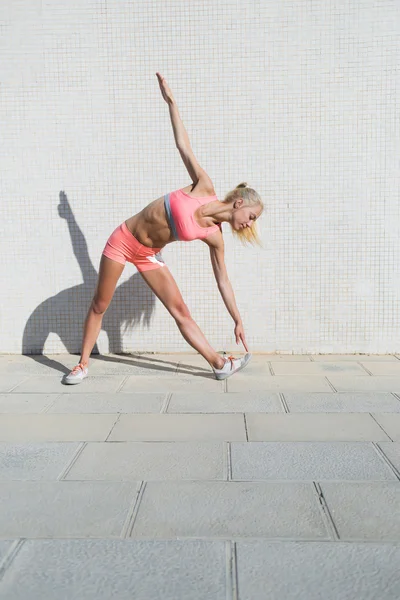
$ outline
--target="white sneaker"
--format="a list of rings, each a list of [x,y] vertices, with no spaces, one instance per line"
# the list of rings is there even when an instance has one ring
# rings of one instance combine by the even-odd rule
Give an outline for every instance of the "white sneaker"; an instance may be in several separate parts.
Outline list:
[[[88,376],[88,367],[83,366],[81,362],[79,364],[75,366],[69,374],[65,377],[64,382],[64,383],[69,384],[77,384],[81,382],[84,378]]]
[[[226,360],[224,367],[220,369],[213,368],[216,378],[220,380],[225,379],[242,369],[247,365],[250,360],[252,356],[249,352],[244,357],[236,359],[231,355],[224,359]]]

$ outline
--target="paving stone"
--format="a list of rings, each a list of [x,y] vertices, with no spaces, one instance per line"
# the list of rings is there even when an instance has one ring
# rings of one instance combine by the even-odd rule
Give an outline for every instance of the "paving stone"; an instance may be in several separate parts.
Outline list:
[[[379,361],[384,362],[395,362],[398,360],[395,355],[383,354],[382,355],[376,354],[312,354],[312,360],[317,362],[318,361],[326,362],[327,361],[344,361],[367,362],[375,362]]]
[[[365,377],[363,376],[327,375],[327,378],[338,392],[343,391],[347,391],[352,392],[361,391],[400,392],[400,376],[373,376]],[[313,390],[317,392],[321,390]]]
[[[131,535],[135,538],[206,537],[280,537],[329,539],[329,535],[325,528],[318,503],[318,499],[311,483],[216,482],[148,482],[146,486]]]
[[[59,394],[35,394],[12,393],[8,394],[0,394],[0,413],[12,413],[16,414],[27,413],[39,413],[52,404]]]
[[[0,568],[2,562],[6,556],[14,542],[13,540],[0,540]]]
[[[104,377],[96,375],[94,378],[90,375],[77,385],[73,385],[63,384],[64,375],[61,374],[56,376],[52,375],[47,375],[38,377],[33,375],[15,387],[14,391],[21,393],[71,393],[78,394],[90,392],[94,393],[101,392],[116,393],[121,386],[126,376],[121,375]]]
[[[119,536],[139,488],[139,483],[82,482],[78,481],[38,482],[25,481],[21,482],[2,482],[0,498],[0,534],[5,537],[66,537],[66,538]]]
[[[384,453],[391,463],[397,470],[400,477],[400,443],[392,442],[380,442],[378,445]]]
[[[382,361],[376,362],[370,361],[365,363],[365,368],[369,370],[373,376],[395,376],[400,377],[400,361],[398,360],[396,361]]]
[[[57,443],[13,444],[0,442],[0,481],[23,480],[56,480],[58,476],[69,463],[72,459],[79,446],[79,443]]]
[[[22,374],[25,378],[31,375],[50,374],[54,374],[55,365],[51,366],[45,361],[41,360],[43,356],[33,355],[26,356],[24,355],[9,355],[2,358],[0,363],[1,375],[9,375]],[[57,364],[59,369],[61,365]]]
[[[374,413],[373,416],[382,427],[388,435],[393,441],[400,441],[400,414],[393,414],[385,413],[387,414],[378,413]]]
[[[23,373],[18,373],[5,375],[4,376],[3,371],[0,376],[0,393],[5,393],[10,392],[20,385],[26,380],[30,377]]]
[[[78,415],[34,414],[30,415],[24,414],[16,415],[2,414],[0,418],[0,441],[24,442],[69,441],[105,441],[118,417],[116,414],[90,415]]]
[[[91,357],[89,365],[89,372],[93,375],[125,375],[160,377],[171,376],[176,374],[178,363],[177,357],[171,357],[158,355],[146,356],[133,356],[131,355],[114,357],[107,355],[100,358]]]
[[[192,391],[215,392],[220,392],[224,390],[223,381],[217,380],[211,372],[209,374],[200,376],[180,375],[159,378],[147,377],[143,376],[139,377],[128,377],[119,391],[127,393],[141,392],[145,391],[150,392],[163,392],[184,391],[190,394]]]
[[[149,600],[153,599],[172,600],[221,600],[227,598],[225,542],[196,540],[180,541],[91,540],[27,540],[0,583],[0,600],[7,600],[68,600],[75,599],[109,600],[114,597],[120,600]]]
[[[400,546],[395,544],[377,544],[330,542],[274,542],[255,540],[257,541],[238,541],[236,545],[239,600],[297,600],[301,599],[314,600],[397,600],[400,596],[400,582],[398,565],[400,564]]]
[[[310,413],[304,414],[297,413],[275,414],[246,413],[246,422],[249,441],[390,441],[388,437],[369,414]]]
[[[97,393],[69,394],[61,394],[48,411],[48,414],[59,413],[122,413],[159,413],[166,397],[166,393],[147,393]]]
[[[281,361],[271,361],[272,370],[275,375],[325,375],[352,374],[369,377],[369,376],[366,370],[359,364],[352,362],[339,361],[337,362],[324,362],[292,363]]]
[[[284,410],[278,394],[258,391],[250,393],[246,392],[238,393],[203,393],[199,392],[185,393],[174,392],[169,403],[167,413],[220,413],[253,412],[284,412]]]
[[[225,478],[223,443],[219,442],[115,442],[89,443],[84,449],[65,479],[72,480],[138,480],[217,479],[221,480]]]
[[[119,418],[107,441],[194,441],[219,440],[223,441],[238,440],[247,440],[243,414],[228,414],[224,415],[210,414],[198,414],[194,415],[184,414],[168,414],[128,415],[124,414]]]
[[[288,406],[290,412],[344,412],[353,413],[378,411],[395,413],[400,411],[400,402],[394,395],[389,392],[366,392],[346,393],[342,392],[334,393],[300,393],[284,392],[284,398]]]
[[[301,391],[306,392],[333,392],[332,388],[325,377],[316,375],[311,376],[307,375],[280,376],[280,375],[260,377],[245,377],[244,372],[239,372],[226,380],[228,392],[237,392],[259,390],[271,392],[279,392],[292,391],[297,392]]]
[[[322,491],[341,539],[366,540],[400,541],[400,481],[395,482],[321,482]]]
[[[352,480],[372,479],[377,480],[396,480],[396,476],[379,456],[371,444],[363,442],[231,442],[232,479],[241,480],[327,480],[331,479]]]

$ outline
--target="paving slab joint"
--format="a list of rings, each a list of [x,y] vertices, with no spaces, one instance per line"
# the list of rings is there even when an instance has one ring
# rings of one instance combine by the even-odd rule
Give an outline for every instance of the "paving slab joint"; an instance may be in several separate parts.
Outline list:
[[[40,414],[46,414],[63,395],[61,392],[60,394],[56,394],[55,398],[46,405],[40,412]]]
[[[58,481],[64,480],[73,466],[76,462],[83,451],[83,449],[87,446],[87,442],[82,442],[78,447],[75,452],[71,459],[64,469],[60,473],[57,478]]]
[[[361,368],[365,370],[369,376],[373,376],[373,373],[364,366],[364,364],[360,364],[362,363],[360,361],[356,361],[356,365],[357,363]]]
[[[139,489],[136,494],[130,506],[127,517],[123,526],[120,536],[122,539],[126,539],[130,537],[133,529],[140,505],[146,486],[146,481],[141,481]]]
[[[0,564],[0,582],[4,574],[9,567],[12,563],[19,552],[21,548],[25,541],[25,538],[20,538],[22,539],[15,540],[4,557]]]
[[[394,392],[391,392],[391,393],[396,399],[400,401],[400,395]]]
[[[336,541],[340,540],[340,537],[338,531],[334,522],[328,506],[325,499],[321,488],[318,482],[312,481],[314,489],[318,497],[318,501],[320,510],[326,527],[332,539]]]
[[[163,414],[167,413],[171,398],[172,398],[173,393],[172,392],[168,392],[170,393],[167,393],[162,406],[160,410],[160,413]]]
[[[230,442],[225,442],[224,446],[226,449],[226,471],[227,481],[232,481],[232,471],[231,450],[231,446]]]
[[[391,442],[395,442],[394,441],[390,436],[385,430],[383,426],[379,423],[373,415],[372,413],[366,413],[369,414],[371,417],[384,433],[388,438]]]
[[[116,393],[120,392],[123,387],[130,376],[129,374],[125,376],[120,384],[116,390],[115,394]]]
[[[227,541],[225,545],[226,555],[226,600],[238,600],[238,585],[237,568],[236,545],[234,541]]]
[[[338,391],[330,381],[327,376],[324,376],[324,378],[328,384],[332,389],[333,391],[337,393]]]
[[[278,395],[279,398],[283,407],[285,413],[290,413],[290,411],[283,393],[281,392],[279,392]]]
[[[104,441],[107,442],[114,429],[116,425],[120,419],[122,413],[118,413],[118,414],[114,423],[110,429],[110,430]]]
[[[247,414],[243,413],[244,422],[246,438],[246,441],[249,441],[248,432],[247,426],[246,415]]]
[[[397,469],[390,461],[383,451],[376,442],[371,442],[372,445],[379,456],[387,465],[391,470],[398,480],[400,480],[400,473]]]

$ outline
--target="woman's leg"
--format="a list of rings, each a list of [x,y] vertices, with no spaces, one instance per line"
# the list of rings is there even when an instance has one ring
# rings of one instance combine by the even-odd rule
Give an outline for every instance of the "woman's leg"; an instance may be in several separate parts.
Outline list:
[[[180,331],[186,341],[203,356],[210,365],[218,369],[223,367],[225,363],[224,359],[212,348],[198,326],[192,318],[188,309],[182,297],[179,289],[168,267],[164,266],[163,268],[148,270],[139,272],[148,285],[161,301],[175,320]]]
[[[111,301],[115,291],[116,285],[125,265],[111,259],[102,254],[100,264],[98,279],[94,295],[85,321],[80,362],[87,367],[91,352],[100,332],[103,317]]]

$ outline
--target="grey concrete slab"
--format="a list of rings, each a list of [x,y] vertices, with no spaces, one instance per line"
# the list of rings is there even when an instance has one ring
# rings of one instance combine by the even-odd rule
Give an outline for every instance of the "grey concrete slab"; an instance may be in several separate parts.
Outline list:
[[[225,543],[220,541],[205,541],[199,540],[177,541],[95,540],[27,540],[0,583],[0,600],[73,600],[109,600],[113,598],[120,600],[207,600],[220,600],[228,598],[226,568]]]
[[[400,481],[394,482],[321,482],[321,488],[341,540],[365,540],[400,541]]]
[[[160,378],[147,377],[143,376],[139,377],[132,376],[127,378],[119,391],[124,392],[163,392],[184,391],[188,393],[193,391],[216,392],[220,392],[224,390],[223,381],[216,380],[211,372],[201,376],[179,375]]]
[[[396,476],[385,462],[379,457],[372,444],[364,442],[231,442],[232,480],[330,480],[334,479],[345,480],[396,480]]]
[[[166,393],[158,393],[145,392],[141,393],[103,393],[61,394],[51,406],[48,411],[48,414],[61,413],[125,413],[159,413],[166,397]]]
[[[356,354],[314,354],[310,355],[313,361],[317,362],[318,361],[326,362],[327,361],[339,361],[370,362],[395,362],[399,359],[395,355],[385,354],[364,354],[358,353]]]
[[[319,413],[311,413],[303,414],[299,413],[273,414],[246,413],[246,422],[249,441],[389,441],[390,439],[381,428],[369,414]]]
[[[0,568],[3,561],[11,548],[11,547],[14,542],[14,540],[0,540]]]
[[[271,365],[274,375],[327,375],[338,374],[349,375],[369,376],[367,372],[360,364],[353,362],[340,361],[336,362],[330,361],[323,362],[321,361],[317,362],[299,363],[279,361],[271,361]]]
[[[377,411],[394,413],[400,411],[400,401],[394,395],[389,392],[359,392],[353,393],[349,392],[327,393],[306,393],[284,392],[283,395],[290,412],[346,412],[350,413],[371,412]]]
[[[56,480],[65,467],[69,464],[78,448],[79,443],[53,443],[13,444],[0,442],[0,481],[23,480]]]
[[[256,540],[254,541],[238,541],[236,545],[238,580],[238,597],[242,600],[328,600],[398,600],[400,593],[399,565],[400,561],[400,545],[392,544],[325,542],[273,542]]]
[[[277,393],[271,393],[259,391],[248,393],[249,392],[230,393],[208,393],[194,392],[190,393],[174,392],[169,402],[167,412],[170,413],[225,413],[248,412],[284,412],[283,406]]]
[[[228,441],[233,440],[237,441],[246,440],[246,433],[243,414],[198,414],[194,415],[186,414],[150,414],[132,415],[122,414],[109,436],[108,441],[198,441],[215,440]]]
[[[245,376],[245,369],[232,376],[226,380],[228,392],[238,392],[258,390],[273,392],[283,392],[287,391],[300,392],[334,392],[333,388],[329,384],[326,377],[317,375],[308,376],[294,375],[289,377],[277,375],[273,376],[257,377],[253,376],[251,377]]]
[[[71,414],[67,415],[49,414],[21,414],[17,415],[11,414],[1,414],[0,419],[0,441],[23,442],[70,441],[105,441],[118,418],[117,414],[79,415]]]
[[[4,537],[24,537],[28,538],[41,537],[63,537],[70,538],[119,536],[139,488],[139,483],[62,481],[56,482],[13,482],[1,483],[0,506],[0,535]]]
[[[226,473],[223,442],[108,442],[104,443],[89,443],[84,449],[65,479],[72,480],[112,480],[116,481],[153,480],[177,480],[181,479],[202,480],[225,479]]]
[[[400,478],[400,443],[392,442],[379,442],[378,445],[390,462],[395,468],[399,474]]]
[[[343,391],[348,391],[352,392],[361,391],[396,392],[400,392],[400,376],[371,376],[367,377],[361,376],[345,376],[327,375],[328,380],[338,392]]]
[[[1,371],[0,378],[0,393],[6,393],[10,392],[18,387],[23,384],[24,381],[29,380],[30,377],[23,373],[4,374]]]
[[[400,360],[395,361],[376,361],[378,362],[371,361],[365,362],[365,368],[374,376],[394,376],[400,378]],[[362,365],[364,361],[360,361]]]
[[[27,413],[39,413],[43,411],[52,404],[59,394],[43,394],[12,393],[8,394],[0,394],[0,413],[14,413],[18,414]]]
[[[20,393],[76,393],[78,394],[90,392],[94,393],[103,392],[116,393],[121,386],[126,376],[121,375],[105,377],[96,375],[94,378],[89,372],[89,376],[83,380],[79,385],[68,385],[62,383],[65,374],[54,375],[32,376],[17,385],[13,390]]]
[[[394,414],[384,413],[386,414],[378,413],[373,413],[373,416],[391,439],[391,440],[396,441],[400,441],[400,414]]]
[[[127,355],[106,355],[98,358],[94,356],[90,357],[89,368],[89,372],[93,375],[119,375],[150,376],[154,377],[175,376],[178,365],[178,358],[166,355],[143,355],[139,356]]]
[[[135,538],[206,537],[280,537],[330,539],[319,508],[318,498],[311,483],[218,482],[148,482],[146,486],[131,535]]]

